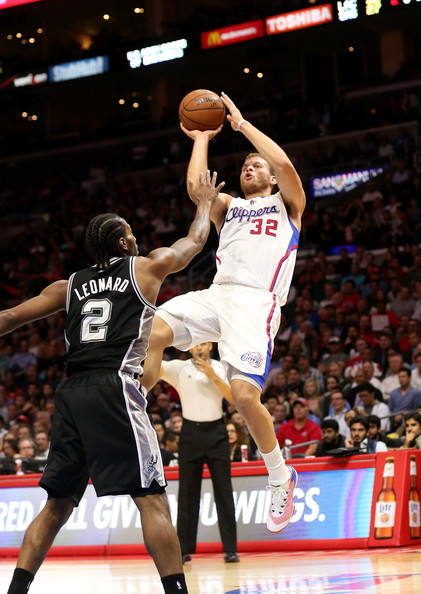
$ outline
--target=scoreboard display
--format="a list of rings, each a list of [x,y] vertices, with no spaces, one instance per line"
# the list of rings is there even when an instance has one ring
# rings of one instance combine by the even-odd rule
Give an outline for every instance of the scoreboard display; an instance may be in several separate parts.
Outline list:
[[[421,7],[421,0],[337,0],[336,5],[336,9],[337,17],[340,22],[350,21],[364,17],[372,17],[372,16],[398,10],[417,5]]]

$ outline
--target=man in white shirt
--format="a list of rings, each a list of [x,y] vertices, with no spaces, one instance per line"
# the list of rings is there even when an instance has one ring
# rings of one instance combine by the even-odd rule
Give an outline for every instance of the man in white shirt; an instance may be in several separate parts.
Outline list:
[[[333,389],[330,398],[331,405],[334,410],[334,415],[326,416],[325,419],[333,419],[337,421],[339,426],[339,433],[345,437],[350,437],[350,430],[345,420],[345,414],[347,411],[347,401],[342,391],[337,389]]]
[[[198,525],[203,465],[207,464],[211,475],[218,518],[219,529],[227,563],[238,562],[235,513],[231,477],[230,449],[222,409],[223,398],[232,402],[230,387],[222,363],[210,358],[212,342],[202,343],[191,349],[192,359],[182,360],[162,361],[160,377],[173,386],[179,394],[183,413],[183,422],[179,445],[179,481],[177,531],[184,563],[191,560],[191,554],[196,552],[197,529]]]
[[[400,387],[399,378],[399,371],[403,364],[403,357],[400,353],[396,353],[396,352],[388,356],[389,369],[385,377],[381,383],[381,390],[383,394],[384,399],[387,403],[390,397],[390,393],[395,389]]]
[[[382,431],[386,432],[389,430],[390,422],[390,417],[389,419],[390,411],[386,403],[378,401],[375,397],[375,391],[372,385],[368,382],[363,382],[359,387],[358,394],[362,402],[362,406],[358,407],[360,415],[364,417],[371,415],[375,415],[380,418]]]

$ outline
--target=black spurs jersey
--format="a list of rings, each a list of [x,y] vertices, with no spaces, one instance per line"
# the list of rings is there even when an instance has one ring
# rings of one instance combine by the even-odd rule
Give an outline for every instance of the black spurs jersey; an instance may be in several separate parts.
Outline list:
[[[130,373],[141,373],[141,365],[146,355],[155,307],[144,299],[136,280],[135,273],[135,257],[112,258],[108,267],[103,269],[94,266],[75,273],[70,277],[67,292],[67,315],[65,335],[68,354],[67,365],[67,374],[98,369],[120,370]]]

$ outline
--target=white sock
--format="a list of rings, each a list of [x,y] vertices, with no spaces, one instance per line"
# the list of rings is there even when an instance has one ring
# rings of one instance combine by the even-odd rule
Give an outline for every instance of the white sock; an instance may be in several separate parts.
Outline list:
[[[289,480],[291,475],[285,463],[285,460],[280,449],[279,443],[277,443],[274,449],[270,452],[266,453],[260,452],[263,460],[267,468],[269,476],[269,484],[275,485],[279,486]]]

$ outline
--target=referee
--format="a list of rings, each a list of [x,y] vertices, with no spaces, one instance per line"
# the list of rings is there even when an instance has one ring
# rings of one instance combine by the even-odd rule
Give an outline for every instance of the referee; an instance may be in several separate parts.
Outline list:
[[[183,422],[179,446],[179,480],[177,533],[180,541],[183,563],[191,560],[191,554],[196,552],[196,547],[203,465],[207,464],[211,475],[218,518],[219,529],[225,555],[223,560],[227,563],[238,562],[235,514],[231,478],[231,469],[229,445],[222,410],[222,398],[232,401],[230,389],[223,366],[220,362],[210,358],[213,343],[205,342],[191,349],[192,359],[185,361],[181,360],[163,361],[161,368],[161,378],[175,388],[179,394],[183,413]]]

